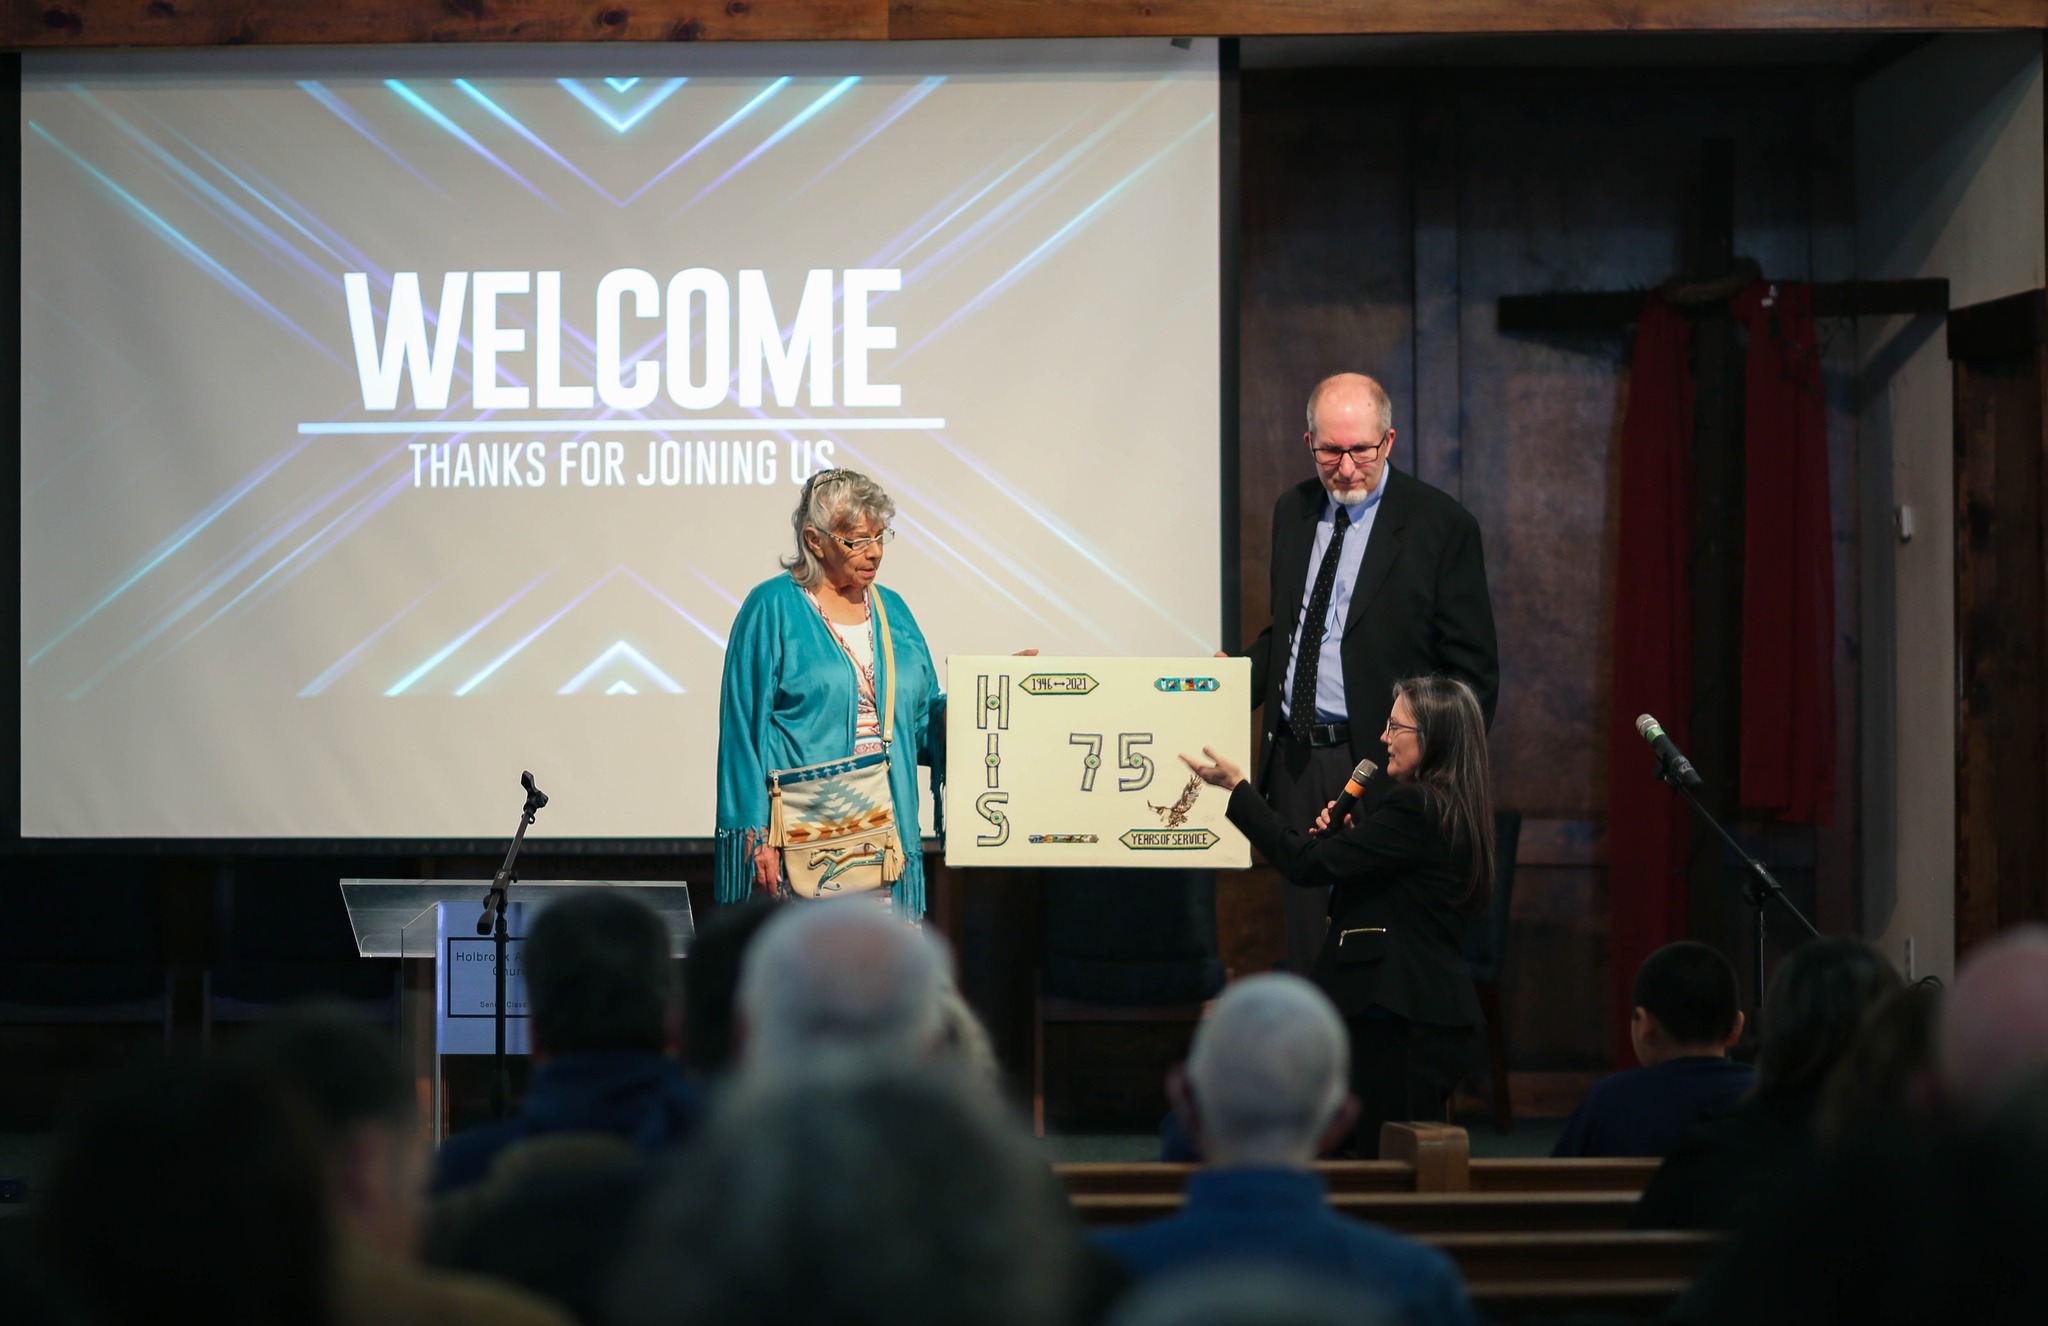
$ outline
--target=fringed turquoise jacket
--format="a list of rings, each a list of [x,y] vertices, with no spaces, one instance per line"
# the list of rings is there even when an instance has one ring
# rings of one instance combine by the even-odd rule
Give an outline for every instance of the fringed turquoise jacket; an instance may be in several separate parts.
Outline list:
[[[751,848],[765,839],[769,819],[768,770],[794,768],[850,755],[854,748],[858,690],[853,664],[830,634],[815,604],[790,576],[782,573],[753,589],[740,608],[727,646],[721,691],[718,754],[716,897],[721,903],[746,899],[752,888]],[[890,783],[905,866],[892,891],[898,916],[920,917],[927,907],[919,826],[918,765],[929,765],[935,806],[942,797],[945,700],[925,638],[901,596],[877,584],[870,592],[884,596],[898,676],[890,677],[877,641],[877,692],[884,697],[895,684],[894,738],[890,748]]]

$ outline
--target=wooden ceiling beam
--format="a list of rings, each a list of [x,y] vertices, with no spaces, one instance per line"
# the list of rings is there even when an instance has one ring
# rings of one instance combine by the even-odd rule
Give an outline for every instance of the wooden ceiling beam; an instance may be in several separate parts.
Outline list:
[[[1667,32],[1947,31],[2048,28],[2048,0],[6,0],[0,11],[0,47],[22,49],[494,42],[837,40],[1038,37],[1242,36]]]
[[[7,0],[0,45],[24,49],[69,49],[99,47],[183,47],[484,42],[548,43],[621,41],[648,42],[804,40],[877,40],[887,37],[887,0]]]
[[[1613,33],[1618,32],[1809,32],[2016,29],[2048,27],[2048,0],[891,0],[889,33],[892,38],[1123,36],[1234,36]]]

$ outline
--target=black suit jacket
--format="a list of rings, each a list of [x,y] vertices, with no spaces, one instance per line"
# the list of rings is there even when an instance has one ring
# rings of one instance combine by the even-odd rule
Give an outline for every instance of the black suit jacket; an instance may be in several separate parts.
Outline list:
[[[1386,760],[1380,737],[1396,680],[1437,672],[1471,684],[1490,725],[1498,689],[1498,653],[1480,533],[1475,519],[1450,495],[1391,466],[1353,593],[1340,646],[1353,759]],[[1262,776],[1282,724],[1281,701],[1293,645],[1294,624],[1303,604],[1317,522],[1329,497],[1319,480],[1312,478],[1284,493],[1275,507],[1270,572],[1273,621],[1249,648],[1254,702],[1265,705],[1258,763]]]
[[[1360,1016],[1375,1004],[1416,1022],[1445,1026],[1479,1026],[1485,1023],[1462,950],[1466,918],[1452,900],[1466,893],[1471,848],[1461,843],[1455,852],[1438,826],[1437,814],[1425,789],[1391,779],[1382,770],[1369,779],[1350,827],[1316,839],[1284,825],[1247,779],[1234,790],[1228,808],[1229,818],[1292,885],[1330,889],[1330,925],[1310,975],[1346,1016]]]

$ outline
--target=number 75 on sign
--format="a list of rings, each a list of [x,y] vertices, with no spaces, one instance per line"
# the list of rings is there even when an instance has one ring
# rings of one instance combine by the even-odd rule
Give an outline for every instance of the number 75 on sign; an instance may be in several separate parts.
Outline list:
[[[1242,659],[952,656],[948,661],[946,860],[950,866],[1001,865],[1241,868],[1249,864],[1249,845],[1226,820],[1227,795],[1194,779],[1178,757],[1210,746],[1242,766],[1249,766],[1249,662]]]

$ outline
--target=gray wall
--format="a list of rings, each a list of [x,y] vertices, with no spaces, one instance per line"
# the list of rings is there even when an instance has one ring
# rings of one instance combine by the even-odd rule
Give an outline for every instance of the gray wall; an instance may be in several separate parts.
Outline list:
[[[1955,673],[1952,392],[1944,329],[1938,320],[1870,319],[1858,327],[1864,528],[1882,531],[1903,507],[1912,513],[1914,538],[1866,538],[1863,547],[1865,733],[1863,931],[1903,966],[1910,941],[1917,974],[1951,975],[1954,961]],[[1859,276],[1871,280],[1944,275],[1957,308],[2044,285],[2042,37],[2026,34],[1945,36],[1865,80],[1857,89],[1855,112]]]

